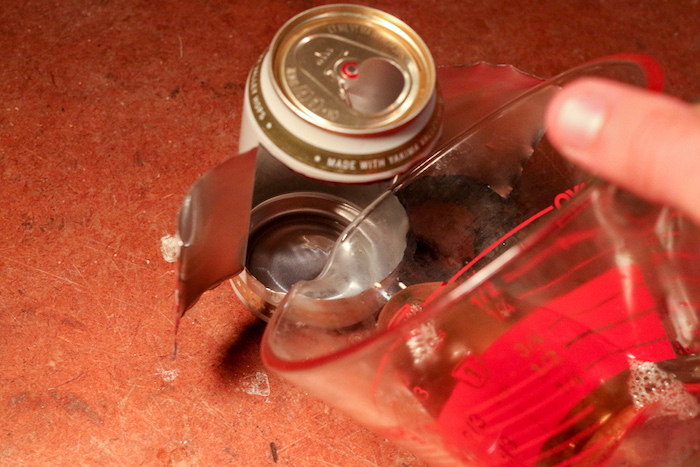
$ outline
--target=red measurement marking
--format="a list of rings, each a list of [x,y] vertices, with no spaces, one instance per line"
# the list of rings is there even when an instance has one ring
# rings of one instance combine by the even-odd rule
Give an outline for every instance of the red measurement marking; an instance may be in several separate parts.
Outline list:
[[[523,299],[537,294],[551,287],[557,283],[565,281],[570,276],[575,274],[587,265],[594,263],[601,258],[607,257],[615,253],[612,248],[605,251],[599,251],[597,254],[593,255],[586,260],[571,268],[564,274],[563,274],[553,281],[544,285],[537,289],[531,289],[527,292],[520,295],[518,298]],[[593,289],[591,290],[585,289],[589,294],[594,293],[598,294],[603,291]],[[591,302],[587,298],[580,303],[589,303]],[[507,280],[513,280],[512,276],[507,274]],[[532,268],[528,268],[529,271]]]
[[[556,429],[541,433],[537,436],[531,438],[529,442],[522,444],[518,449],[519,453],[527,449],[534,445],[541,446],[548,439],[563,432],[582,420],[595,410],[593,405],[587,405],[585,409],[582,410],[574,416],[568,419],[564,422],[557,425]],[[537,461],[541,460],[541,458],[545,458],[552,454],[548,451],[537,457]],[[528,425],[528,430],[532,430],[534,425],[535,424]]]
[[[592,434],[601,427],[602,423],[600,421],[596,421],[580,431],[575,435],[555,447],[544,452],[537,456],[528,460],[528,462],[535,463],[547,458],[568,448],[573,444],[584,439]]]
[[[452,375],[454,378],[465,383],[475,387],[482,387],[488,379],[488,370],[476,355],[471,354],[457,367],[453,370]]]
[[[388,324],[386,329],[391,329],[401,323],[405,319],[411,315],[412,310],[410,304],[404,304],[396,313],[392,318]]]
[[[696,261],[696,260],[700,259],[700,254],[692,252],[682,251],[663,251],[661,252],[652,252],[652,258],[656,259],[663,258],[670,258],[682,260]]]
[[[572,189],[568,189],[564,192],[561,193],[556,196],[554,201],[554,205],[558,210],[562,207],[564,203],[571,200],[586,184],[581,184],[576,186]]]
[[[681,283],[687,282],[685,283],[689,283],[693,282],[696,283],[700,282],[700,277],[678,275],[676,276],[669,277],[670,281],[671,280],[677,281]]]
[[[609,448],[611,443],[610,436],[606,436],[583,451],[572,457],[554,466],[555,467],[565,467],[576,464],[583,459],[595,453],[604,448]],[[636,424],[645,417],[645,413],[638,413],[625,428],[625,432],[627,432]],[[592,428],[597,428],[599,424],[595,423],[590,426],[586,431],[590,430]],[[562,444],[565,445],[569,442],[576,442],[572,439]],[[619,434],[621,438],[623,434]]]
[[[420,399],[427,400],[431,397],[430,396],[429,392],[422,388],[418,386],[414,386],[413,391],[414,395]]]
[[[503,278],[506,283],[516,280],[524,274],[529,274],[533,268],[537,268],[539,264],[559,255],[565,254],[568,249],[577,243],[585,241],[599,234],[599,228],[592,228],[578,232],[566,235],[557,235],[554,240],[550,245],[540,245],[541,249],[539,252],[532,256],[528,263],[503,275]]]

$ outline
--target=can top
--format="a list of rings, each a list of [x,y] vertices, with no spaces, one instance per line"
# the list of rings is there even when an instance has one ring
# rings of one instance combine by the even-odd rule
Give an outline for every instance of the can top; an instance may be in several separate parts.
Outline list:
[[[279,31],[273,40],[270,51],[271,76],[275,89],[287,106],[301,118],[326,130],[347,134],[370,134],[388,131],[408,123],[423,110],[434,93],[436,80],[435,65],[427,46],[419,36],[402,21],[382,11],[359,5],[338,4],[318,7],[306,11],[289,20]]]

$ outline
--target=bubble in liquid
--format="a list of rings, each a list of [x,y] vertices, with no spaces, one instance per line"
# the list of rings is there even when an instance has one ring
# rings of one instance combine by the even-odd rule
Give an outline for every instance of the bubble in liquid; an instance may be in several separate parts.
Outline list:
[[[674,415],[683,421],[700,415],[700,403],[673,374],[663,371],[653,362],[641,361],[630,357],[629,361],[630,369],[630,377],[628,381],[628,388],[636,409],[653,408],[652,417]]]

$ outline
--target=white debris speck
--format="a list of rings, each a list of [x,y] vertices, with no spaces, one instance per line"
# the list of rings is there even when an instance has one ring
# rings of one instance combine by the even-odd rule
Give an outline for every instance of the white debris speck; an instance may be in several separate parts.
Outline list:
[[[177,261],[182,243],[181,238],[177,235],[171,235],[169,234],[161,237],[161,247],[160,247],[163,258],[168,262],[172,263]]]
[[[270,396],[270,388],[268,376],[265,372],[259,371],[244,378],[242,384],[244,392],[251,395],[257,395],[265,397]]]
[[[157,373],[162,376],[162,377],[165,382],[171,382],[175,380],[179,375],[179,370],[175,369],[171,370],[169,370],[162,369]]]

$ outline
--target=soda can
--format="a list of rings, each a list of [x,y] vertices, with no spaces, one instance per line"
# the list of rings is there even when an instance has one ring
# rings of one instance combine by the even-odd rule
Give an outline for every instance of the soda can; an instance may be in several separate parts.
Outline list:
[[[230,281],[238,297],[259,317],[267,319],[295,281],[315,278],[321,270],[337,237],[356,215],[385,190],[392,178],[432,152],[441,133],[443,104],[436,88],[436,70],[431,54],[422,39],[402,21],[382,11],[365,6],[338,4],[310,9],[289,20],[276,34],[269,48],[251,69],[246,87],[239,150],[244,153],[257,149],[249,235],[244,270]]]
[[[426,44],[404,23],[382,11],[358,5],[328,5],[303,12],[284,25],[252,69],[245,90],[239,153],[209,170],[189,189],[178,216],[178,317],[193,305],[203,293],[230,278],[234,291],[253,313],[267,320],[293,284],[317,276],[325,266],[338,237],[364,209],[389,196],[398,204],[380,223],[365,222],[368,251],[389,253],[372,245],[372,239],[387,238],[408,222],[408,215],[392,189],[421,174],[430,160],[452,147],[472,125],[540,83],[540,79],[509,66],[482,64],[436,69]],[[530,144],[523,144],[504,159],[464,153],[460,157],[498,197],[507,198],[523,169],[521,162],[529,157]],[[361,319],[362,308],[343,298],[329,308],[358,309],[351,319]],[[336,314],[326,309],[317,311],[324,325],[330,325]],[[356,291],[359,302],[371,291]],[[493,145],[482,142],[486,151],[495,154]]]

